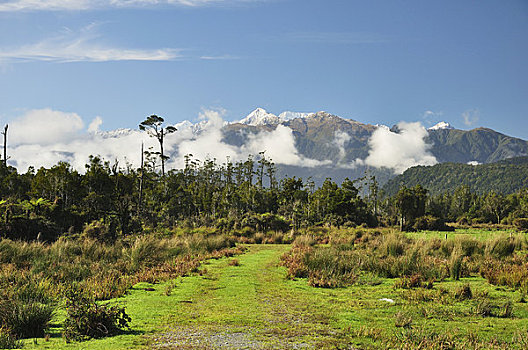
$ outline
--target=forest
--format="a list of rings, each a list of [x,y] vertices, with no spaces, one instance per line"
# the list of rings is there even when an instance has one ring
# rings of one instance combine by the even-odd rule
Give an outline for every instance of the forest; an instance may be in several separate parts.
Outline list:
[[[421,184],[410,188],[402,187],[394,196],[386,196],[380,189],[375,177],[366,176],[355,180],[346,179],[341,185],[328,179],[317,189],[311,181],[294,177],[276,178],[274,164],[262,154],[257,157],[250,157],[244,162],[226,162],[220,165],[214,160],[197,160],[187,155],[184,168],[171,170],[164,175],[156,171],[154,156],[147,157],[143,168],[137,169],[103,160],[96,156],[90,157],[83,174],[75,170],[69,164],[61,162],[50,168],[31,169],[20,175],[14,167],[0,165],[0,236],[13,239],[53,241],[62,236],[82,233],[88,227],[97,227],[97,232],[104,232],[102,239],[108,240],[149,229],[169,229],[173,227],[214,227],[220,230],[285,231],[314,226],[356,227],[362,225],[370,227],[400,225],[407,230],[445,227],[444,222],[505,224],[525,227],[528,214],[528,191],[524,189],[508,195],[494,192],[476,194],[465,184],[451,191],[431,196]]]

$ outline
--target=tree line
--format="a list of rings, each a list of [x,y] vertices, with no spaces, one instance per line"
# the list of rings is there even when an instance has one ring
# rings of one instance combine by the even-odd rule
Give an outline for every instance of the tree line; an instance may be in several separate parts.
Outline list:
[[[508,195],[492,192],[477,194],[464,185],[451,192],[433,195],[420,185],[409,187],[402,186],[396,194],[388,196],[381,191],[375,176],[365,176],[356,180],[345,179],[340,185],[328,178],[317,189],[313,181],[294,177],[277,178],[275,164],[262,152],[243,161],[234,162],[229,159],[220,164],[216,159],[198,160],[187,154],[183,169],[165,170],[165,162],[168,158],[163,151],[164,136],[177,130],[173,127],[163,127],[164,119],[153,114],[138,126],[159,141],[160,152],[142,151],[141,167],[135,168],[128,164],[111,163],[96,156],[90,156],[82,174],[63,161],[49,168],[30,169],[22,174],[5,162],[0,163],[0,237],[30,240],[39,239],[51,241],[65,234],[90,233],[98,238],[110,240],[147,229],[160,228],[210,226],[226,231],[284,231],[319,225],[336,226],[400,226],[402,230],[425,229],[450,229],[444,222],[458,222],[464,224],[492,222],[526,226],[528,215],[528,188]],[[161,173],[157,170],[161,161]]]
[[[513,224],[518,218],[528,218],[528,190],[524,189],[509,195],[492,192],[481,195],[471,192],[467,186],[461,186],[454,191],[432,196],[420,185],[410,188],[402,187],[395,196],[383,196],[374,177],[365,177],[353,181],[347,179],[340,185],[328,179],[317,189],[312,181],[293,177],[285,177],[279,181],[275,176],[275,165],[262,154],[243,161],[218,164],[213,158],[202,161],[186,155],[184,168],[171,170],[164,175],[157,171],[153,162],[146,161],[144,168],[120,167],[117,162],[113,164],[96,156],[91,156],[83,174],[72,168],[68,163],[61,162],[50,168],[31,169],[20,175],[15,168],[0,164],[0,233],[2,237],[31,240],[39,237],[46,240],[53,240],[64,234],[82,233],[89,226],[104,227],[109,239],[143,230],[147,228],[185,226],[212,226],[227,230],[288,230],[317,225],[346,226],[402,225],[402,229],[442,228],[444,222]]]

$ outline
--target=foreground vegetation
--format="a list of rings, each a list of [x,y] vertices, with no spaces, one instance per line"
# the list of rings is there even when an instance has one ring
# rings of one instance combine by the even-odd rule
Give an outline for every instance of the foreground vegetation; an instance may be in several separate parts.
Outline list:
[[[4,320],[0,337],[3,347],[48,348],[91,348],[111,349],[165,346],[175,348],[237,348],[244,347],[277,348],[387,348],[458,349],[503,348],[524,349],[528,343],[528,254],[528,241],[525,233],[460,229],[447,236],[434,232],[403,233],[392,229],[337,229],[311,228],[293,236],[275,233],[240,236],[228,236],[195,231],[162,237],[151,235],[105,245],[86,238],[61,239],[51,245],[4,240],[0,242],[2,297],[0,316],[18,315],[7,328]],[[234,242],[293,243],[280,245],[264,244],[233,248]],[[86,332],[99,328],[85,325],[93,321],[93,325],[105,324],[105,332],[99,334]],[[81,319],[83,327],[75,328]],[[77,307],[72,310],[72,299]]]
[[[66,310],[63,335],[67,340],[82,340],[116,334],[127,328],[130,319],[124,310],[117,307],[100,305],[95,302],[123,296],[137,282],[153,283],[188,274],[197,269],[203,259],[231,255],[240,251],[229,238],[222,236],[190,235],[165,238],[150,235],[127,238],[107,245],[89,238],[62,238],[52,244],[32,243],[4,239],[0,241],[0,343],[0,347],[10,344],[17,345],[16,338],[30,338],[46,336],[56,310]]]

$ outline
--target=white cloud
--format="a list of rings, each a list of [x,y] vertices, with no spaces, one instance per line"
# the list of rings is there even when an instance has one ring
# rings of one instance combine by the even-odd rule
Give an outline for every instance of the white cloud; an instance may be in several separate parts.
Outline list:
[[[83,129],[84,124],[80,116],[75,113],[68,113],[46,109],[39,110],[31,110],[21,117],[10,124],[8,133],[10,142],[18,145],[27,144],[49,145],[54,143],[58,140],[69,141],[76,137],[78,132]]]
[[[141,155],[140,148],[142,140],[148,146],[156,146],[154,139],[150,138],[144,133],[137,130],[118,130],[106,133],[96,131],[102,121],[100,117],[96,117],[90,124],[87,131],[80,116],[74,113],[68,113],[46,109],[33,110],[9,122],[8,145],[7,153],[10,157],[9,164],[17,167],[19,171],[25,171],[30,165],[38,168],[42,166],[50,167],[61,161],[69,162],[74,168],[80,171],[84,171],[84,167],[90,155],[99,155],[106,160],[113,161],[117,158],[122,166],[128,161],[134,164],[139,164]]]
[[[99,36],[96,31],[98,24],[91,24],[77,33],[69,30],[57,36],[43,40],[34,44],[8,49],[9,48],[0,49],[0,60],[15,61],[13,60],[67,62],[84,62],[131,61],[164,61],[173,60],[181,57],[178,49],[169,48],[157,49],[132,49],[113,47],[107,45],[103,45],[96,42]]]
[[[237,60],[242,58],[238,56],[228,55],[220,55],[218,56],[201,56],[200,59],[205,60]]]
[[[263,131],[257,134],[250,136],[248,144],[242,148],[242,154],[245,159],[250,154],[257,154],[262,151],[265,151],[266,157],[271,158],[272,161],[278,164],[293,165],[311,167],[323,165],[332,163],[329,161],[323,161],[307,158],[299,154],[296,148],[293,132],[290,128],[283,125],[278,125],[275,130],[269,131]]]
[[[10,0],[0,3],[0,12],[31,11],[76,11],[100,9],[111,8],[133,8],[138,7],[169,6],[175,6],[196,7],[219,4],[234,4],[261,1],[264,0]]]
[[[88,131],[90,133],[95,133],[100,130],[99,129],[100,125],[102,125],[103,122],[101,117],[97,116],[97,117],[93,119],[91,123],[89,124]]]
[[[436,159],[429,151],[430,146],[424,141],[428,131],[419,123],[412,123],[400,122],[398,126],[400,133],[391,132],[388,128],[379,127],[372,135],[369,141],[370,150],[368,157],[364,160],[364,164],[376,167],[386,167],[392,169],[397,173],[401,173],[410,167],[418,165],[433,165],[437,163]]]
[[[30,111],[9,122],[8,147],[9,163],[23,172],[30,166],[38,168],[42,166],[50,167],[61,161],[69,162],[76,170],[83,171],[89,155],[98,155],[111,162],[117,160],[122,167],[128,162],[135,167],[139,167],[141,155],[140,149],[142,141],[147,149],[159,150],[157,140],[138,130],[120,129],[106,132],[98,130],[103,122],[101,117],[94,118],[86,129],[80,116],[74,113],[68,113],[46,109]],[[315,166],[329,163],[306,158],[299,154],[295,146],[295,140],[291,129],[281,125],[272,131],[265,131],[249,136],[247,143],[239,147],[224,143],[221,128],[226,124],[222,118],[224,110],[205,110],[199,115],[202,120],[197,126],[185,121],[176,125],[178,132],[166,136],[164,145],[167,155],[172,156],[167,164],[167,168],[181,168],[184,164],[184,156],[190,154],[200,160],[216,158],[220,163],[225,161],[227,157],[234,161],[243,161],[250,155],[256,155],[262,151],[277,164]]]
[[[462,113],[462,118],[466,126],[471,126],[475,124],[479,120],[480,116],[480,111],[477,109],[472,109],[466,111]]]
[[[338,148],[339,152],[340,161],[344,159],[346,155],[346,151],[345,146],[351,139],[351,137],[348,133],[338,130],[334,133],[334,138],[333,145]]]
[[[197,135],[193,135],[181,136],[184,140],[175,140],[173,145],[177,150],[177,156],[173,159],[175,167],[183,167],[183,157],[188,154],[192,154],[194,158],[202,160],[207,159],[216,159],[220,162],[224,162],[228,156],[233,161],[243,161],[250,155],[256,155],[260,152],[265,151],[265,155],[277,164],[312,166],[316,166],[329,163],[307,158],[299,154],[295,146],[295,141],[292,130],[286,126],[278,125],[276,129],[271,131],[262,131],[256,134],[249,135],[248,140],[245,144],[240,147],[231,145],[223,141],[223,135],[221,129],[225,124],[222,118],[225,111],[221,110],[204,110],[200,115],[203,127],[202,131]]]

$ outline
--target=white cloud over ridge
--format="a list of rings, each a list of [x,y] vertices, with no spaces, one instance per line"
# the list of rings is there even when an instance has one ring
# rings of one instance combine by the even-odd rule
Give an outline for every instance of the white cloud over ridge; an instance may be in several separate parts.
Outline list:
[[[11,0],[0,3],[0,12],[33,11],[78,11],[93,10],[111,8],[135,8],[161,6],[173,6],[196,7],[220,4],[235,4],[262,1],[264,0]]]
[[[70,30],[54,37],[45,39],[33,44],[12,48],[8,48],[0,49],[0,60],[15,61],[38,61],[61,62],[98,62],[121,61],[167,61],[176,59],[181,57],[180,50],[172,48],[152,49],[135,49],[114,47],[97,43],[96,40],[99,36],[96,32],[97,24],[92,24],[85,27],[77,33]]]
[[[336,166],[340,168],[353,168],[364,165],[389,168],[398,174],[414,165],[435,165],[437,160],[429,151],[430,146],[424,141],[428,131],[419,123],[398,123],[399,133],[392,132],[386,127],[379,127],[372,135],[369,141],[370,152],[366,160],[358,159],[348,164],[342,163],[350,135],[337,131],[333,145],[339,149],[340,159],[336,165],[330,160],[317,160],[308,158],[299,153],[296,147],[293,132],[288,126],[278,125],[275,129],[247,135],[245,143],[240,146],[229,144],[225,141],[222,129],[227,123],[222,118],[225,110],[203,110],[199,117],[203,120],[196,124],[186,121],[174,125],[179,131],[166,136],[164,145],[166,153],[170,158],[166,165],[168,169],[184,167],[184,155],[192,154],[194,158],[202,161],[206,159],[216,159],[218,163],[224,163],[228,158],[232,161],[245,161],[249,155],[258,155],[261,151],[276,164],[308,167],[327,166]],[[151,149],[157,151],[159,146],[156,139],[137,129],[120,129],[109,131],[99,131],[104,119],[97,116],[86,125],[78,114],[53,110],[49,108],[29,111],[9,122],[8,139],[8,148],[9,164],[17,167],[20,172],[25,172],[29,166],[50,168],[60,161],[66,161],[79,171],[83,172],[90,155],[99,156],[112,163],[118,161],[122,169],[128,164],[135,168],[139,167],[141,156],[141,144],[144,143],[145,150]]]
[[[429,151],[430,145],[425,142],[427,131],[420,122],[413,123],[401,122],[397,125],[400,131],[398,133],[390,131],[387,127],[378,127],[369,140],[370,151],[368,156],[364,161],[358,160],[361,163],[379,168],[384,167],[392,169],[397,173],[402,173],[410,167],[418,165],[433,165],[437,163],[436,159]]]
[[[128,163],[135,167],[139,167],[141,155],[140,149],[143,141],[146,151],[150,148],[157,151],[159,146],[156,140],[140,130],[122,129],[105,132],[98,129],[104,121],[99,117],[94,118],[86,128],[81,118],[77,114],[45,109],[29,111],[9,123],[8,146],[9,164],[17,167],[19,171],[25,172],[29,166],[40,167],[50,167],[61,161],[66,161],[79,171],[83,171],[90,155],[97,155],[113,163],[117,160],[123,168]],[[204,121],[194,125],[186,121],[175,125],[178,131],[166,136],[164,145],[167,154],[171,156],[167,164],[167,168],[182,168],[184,164],[184,156],[191,153],[194,158],[201,160],[216,158],[221,164],[228,158],[233,161],[243,161],[250,155],[256,155],[262,151],[277,164],[316,166],[330,163],[307,158],[299,154],[295,146],[295,140],[291,129],[281,125],[272,131],[265,131],[249,136],[247,143],[239,147],[224,142],[221,129],[225,124],[222,118],[223,110],[204,110],[200,116]]]

